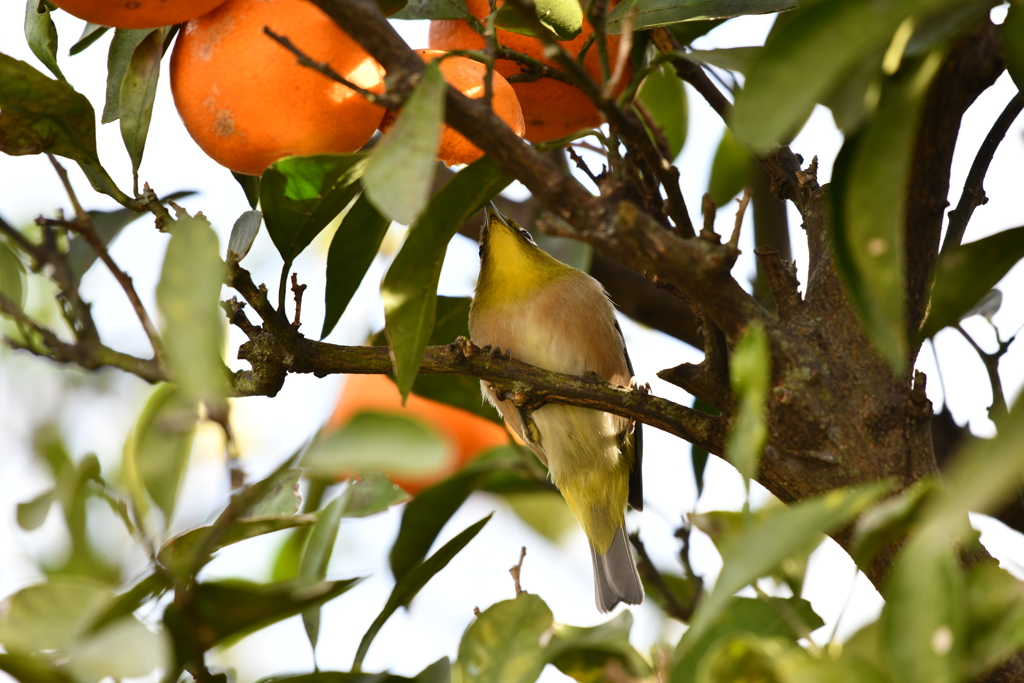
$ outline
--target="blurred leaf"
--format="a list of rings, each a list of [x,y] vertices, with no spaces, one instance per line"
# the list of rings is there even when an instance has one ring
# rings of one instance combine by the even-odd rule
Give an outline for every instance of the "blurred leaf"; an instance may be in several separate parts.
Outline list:
[[[25,282],[25,267],[15,252],[3,242],[0,242],[0,294],[20,308],[24,307],[26,299]]]
[[[128,440],[125,451],[125,472],[141,485],[164,515],[165,527],[169,527],[181,483],[188,465],[198,417],[195,403],[186,396],[180,387],[170,384],[164,384],[154,391],[147,402]]]
[[[123,617],[130,615],[150,600],[160,595],[171,587],[160,572],[153,572],[138,582],[131,588],[115,597],[94,619],[90,621],[88,627],[84,632],[88,634],[96,632]]]
[[[435,162],[444,114],[444,105],[447,86],[436,63],[432,62],[426,66],[420,83],[409,97],[391,128],[374,148],[368,158],[363,183],[367,197],[382,214],[403,224],[412,225],[428,204],[436,166]]]
[[[268,233],[286,263],[291,263],[331,221],[335,219],[357,194],[360,188],[358,181],[365,167],[363,153],[285,158],[275,163],[265,171],[259,184],[259,197]]]
[[[563,673],[583,683],[602,679],[611,662],[617,662],[626,674],[634,679],[648,679],[654,675],[649,664],[630,644],[629,637],[633,622],[632,612],[624,611],[608,622],[589,628],[574,627],[555,623],[554,634],[544,652],[546,659]]]
[[[122,85],[133,55],[137,48],[154,29],[116,29],[108,50],[107,67],[106,96],[104,108],[101,117],[101,124],[111,123],[119,118]]]
[[[250,208],[255,210],[259,204],[261,181],[261,176],[253,176],[246,174],[231,171],[231,173],[242,189]]]
[[[916,482],[897,496],[889,498],[866,510],[856,522],[850,547],[850,554],[858,567],[867,568],[878,552],[888,545],[898,542],[909,534],[918,522],[925,503],[934,490],[935,482],[931,479],[923,479]]]
[[[684,654],[711,629],[723,612],[731,608],[734,593],[758,578],[768,574],[786,558],[799,551],[820,534],[835,530],[849,523],[886,490],[887,484],[877,483],[872,485],[833,490],[825,495],[801,501],[749,526],[722,549],[723,567],[711,593],[699,606],[689,629],[680,641],[679,650]]]
[[[534,683],[547,663],[546,653],[540,644],[542,635],[553,627],[553,613],[539,596],[523,593],[512,599],[496,603],[485,610],[470,624],[460,642],[457,662],[461,669],[463,683]]]
[[[696,679],[698,683],[733,683],[737,681],[757,681],[761,683],[783,683],[783,679],[778,670],[780,661],[797,648],[789,641],[782,639],[767,639],[748,634],[738,634],[730,638],[721,640],[712,646],[698,668]],[[801,649],[799,653],[806,657]]]
[[[897,375],[903,373],[908,351],[903,297],[892,293],[903,291],[905,203],[921,106],[929,85],[943,58],[942,53],[934,52],[914,65],[907,65],[885,88],[873,121],[857,135],[847,140],[837,159],[833,176],[833,211],[834,247],[838,269],[844,277],[847,292],[875,347]]]
[[[97,682],[109,676],[119,681],[125,678],[138,678],[149,674],[158,668],[165,671],[171,660],[171,650],[166,633],[155,633],[147,629],[136,617],[127,616],[111,624],[97,633],[78,639],[65,652],[67,659],[66,667],[80,681]]]
[[[143,154],[150,124],[160,70],[160,63],[163,53],[164,28],[158,28],[147,35],[133,52],[122,80],[119,97],[119,114],[121,134],[132,162],[133,174],[137,177]]]
[[[709,455],[706,450],[694,444],[691,444],[691,463],[696,485],[698,498],[701,496],[704,485],[704,473]],[[717,416],[720,412],[709,404],[699,398],[695,398],[693,408],[701,411],[709,415]]]
[[[941,255],[936,266],[929,310],[919,335],[919,339],[929,338],[948,325],[954,325],[998,283],[1012,267],[1024,257],[1024,227],[1016,227],[958,247]]]
[[[193,588],[191,608],[204,628],[197,632],[189,633],[190,626],[178,606],[172,603],[167,608],[164,615],[165,622],[177,639],[186,638],[204,651],[228,639],[235,639],[297,614],[308,608],[328,602],[352,588],[360,579],[348,579],[301,586],[289,582],[270,584],[257,584],[239,580],[197,583]]]
[[[766,42],[765,48],[749,69],[743,90],[737,94],[732,123],[737,137],[756,152],[763,151],[790,132],[812,107],[839,84],[853,68],[870,54],[886,47],[896,30],[906,17],[939,7],[949,0],[911,0],[878,4],[870,0],[847,0],[843,2],[819,2],[802,9]],[[916,127],[916,116],[906,124]],[[901,191],[902,183],[892,182]]]
[[[994,563],[984,563],[976,566],[967,575],[967,607],[969,626],[966,630],[966,678],[972,680],[977,679],[1024,647],[1024,584]]]
[[[358,518],[371,516],[383,511],[392,506],[408,501],[410,496],[381,472],[373,470],[362,470],[359,474],[359,478],[350,484],[348,491],[351,491],[349,502],[344,511],[344,517],[349,518]]]
[[[553,34],[558,41],[566,41],[574,39],[583,29],[583,12],[578,0],[538,0],[534,5],[536,20]],[[526,36],[541,37],[533,28],[534,22],[524,18],[513,5],[506,4],[499,6],[494,16],[494,24],[499,28]]]
[[[447,246],[459,227],[511,181],[502,176],[496,162],[486,156],[456,174],[432,199],[424,212],[411,227],[409,235],[385,276],[382,286],[387,335],[391,349],[397,384],[404,399],[411,390],[426,346],[432,334],[437,304],[436,289]]]
[[[407,4],[407,0],[377,0],[378,6],[386,17],[390,17],[405,8]]]
[[[270,516],[286,516],[293,515],[299,510],[302,500],[300,481],[302,470],[298,468],[286,468],[276,472],[262,482],[263,489],[243,516],[244,518]]]
[[[55,488],[50,488],[31,500],[17,504],[17,521],[19,526],[26,531],[32,531],[40,527],[45,521],[57,493]]]
[[[1002,292],[998,289],[992,288],[984,296],[965,313],[961,316],[961,320],[977,315],[986,319],[991,323],[994,315],[1000,310],[1003,300]]]
[[[677,605],[685,607],[692,607],[703,594],[704,583],[700,577],[690,575],[684,576],[663,572],[659,572],[660,578]],[[646,596],[652,600],[667,616],[681,620],[679,616],[668,613],[668,600],[660,589],[641,577]]]
[[[696,680],[698,666],[713,644],[733,634],[748,633],[763,637],[787,638],[794,642],[803,635],[795,632],[791,624],[781,615],[784,607],[811,631],[824,625],[824,621],[816,614],[808,601],[797,598],[769,598],[765,600],[749,598],[736,598],[730,606],[702,636],[683,650],[681,641],[671,673],[671,683],[690,683]]]
[[[0,653],[0,670],[8,674],[21,683],[75,683],[69,675],[42,659],[25,655]]]
[[[753,157],[747,149],[738,143],[730,130],[726,128],[715,154],[710,175],[708,191],[717,208],[723,207],[746,187],[750,182],[751,165],[754,161]]]
[[[561,495],[556,491],[542,491],[510,493],[505,495],[506,501],[518,517],[535,531],[551,541],[558,542],[570,531],[578,527],[575,519]]]
[[[83,29],[83,31],[77,42],[70,48],[69,55],[73,56],[80,53],[90,46],[106,33],[111,28],[90,22],[87,22]]]
[[[242,213],[233,225],[228,244],[227,261],[236,263],[241,261],[248,253],[258,233],[262,220],[262,213],[257,210],[251,210]]]
[[[470,15],[464,3],[450,0],[409,0],[405,7],[388,18],[395,19],[408,20],[437,19],[463,19]]]
[[[224,400],[227,390],[227,371],[221,356],[223,337],[223,313],[218,305],[224,273],[224,263],[220,260],[218,239],[207,219],[198,213],[194,218],[182,211],[168,229],[171,235],[156,292],[157,303],[163,318],[163,345],[172,378],[179,383],[186,395],[196,400],[217,404]]]
[[[668,30],[672,33],[681,46],[688,46],[693,41],[709,32],[726,21],[726,19],[718,19],[714,20],[697,20],[674,24],[667,26]],[[621,31],[621,24],[616,24],[616,32]]]
[[[1003,39],[1002,43],[1007,64],[1007,70],[1018,90],[1024,92],[1024,8],[1018,3],[1010,3],[1007,14],[1001,26]]]
[[[725,48],[709,50],[695,50],[688,54],[690,58],[720,68],[745,74],[749,69],[751,64],[760,54],[764,47],[760,46]]]
[[[97,235],[104,246],[109,246],[125,227],[146,214],[128,209],[119,209],[114,211],[88,211],[89,216]],[[74,235],[69,238],[67,257],[70,267],[79,281],[96,261],[97,257],[95,250],[79,235]],[[195,191],[179,191],[160,198],[161,203],[179,200],[194,195]]]
[[[726,446],[726,452],[729,460],[746,480],[756,479],[761,454],[768,437],[765,410],[771,372],[771,357],[767,339],[762,325],[755,320],[737,342],[730,359],[730,379],[733,391],[739,400],[739,406],[731,426]]]
[[[836,126],[846,134],[851,136],[857,132],[861,127],[874,113],[877,107],[885,75],[882,70],[882,63],[886,50],[880,47],[860,60],[846,76],[821,100],[822,104],[830,109]]]
[[[452,678],[451,671],[451,665],[448,657],[443,657],[426,668],[417,675],[414,680],[417,683],[451,683]]]
[[[904,57],[914,57],[923,55],[944,43],[977,27],[980,22],[988,20],[992,6],[984,2],[972,2],[962,3],[954,2],[915,21],[913,33],[904,51]]]
[[[345,215],[332,240],[327,257],[325,297],[325,316],[321,336],[321,340],[331,332],[346,309],[377,254],[391,221],[379,213],[363,192]]]
[[[521,460],[516,447],[504,447],[490,451],[453,476],[419,493],[405,508],[398,536],[390,552],[390,564],[393,575],[399,580],[420,564],[445,524],[474,490],[479,489],[492,474],[515,471]]]
[[[700,0],[625,0],[609,13],[607,24],[607,33],[612,34],[621,33],[623,20],[631,10],[635,8],[636,13],[634,31],[684,22],[724,19],[744,15],[766,14],[793,9],[798,6],[797,0],[720,0],[714,1]]]
[[[304,456],[302,465],[308,477],[330,481],[339,481],[351,474],[366,469],[382,470],[398,474],[414,476],[418,473],[431,472],[447,461],[450,446],[433,427],[415,418],[392,414],[365,411],[357,414],[342,428],[315,442]]]
[[[353,669],[359,669],[374,638],[389,618],[399,607],[407,606],[432,577],[443,569],[479,532],[490,519],[492,515],[488,515],[463,531],[448,542],[435,553],[397,580],[394,588],[384,608],[371,625],[360,642],[353,664]]]
[[[58,35],[51,16],[51,11],[44,0],[28,0],[25,15],[24,30],[27,42],[34,55],[63,83],[66,79],[58,67],[56,55],[58,48]]]
[[[688,111],[686,93],[682,82],[668,65],[664,64],[649,72],[638,94],[639,100],[648,110],[667,141],[669,147],[670,159],[675,159],[681,151],[686,140],[688,121]]]
[[[364,673],[329,671],[316,671],[312,673],[296,674],[274,675],[260,679],[257,683],[408,683],[414,679],[383,673]]]
[[[208,556],[220,549],[254,537],[282,530],[313,525],[318,520],[316,515],[272,515],[270,516],[255,516],[236,520],[228,526],[211,547],[207,549]],[[203,526],[180,534],[166,541],[160,549],[158,555],[159,562],[177,577],[184,577],[192,568],[212,526]],[[202,563],[209,560],[207,556]]]
[[[61,578],[26,587],[5,599],[4,608],[0,616],[0,641],[8,653],[30,653],[52,650],[62,650],[78,637],[100,612],[109,604],[111,597],[110,591],[97,582],[80,579]]]
[[[323,580],[326,576],[328,563],[335,543],[341,518],[353,493],[350,486],[323,509],[311,531],[299,565],[299,578],[305,582],[314,583]],[[311,647],[315,653],[319,632],[321,611],[319,605],[303,610],[302,619]]]

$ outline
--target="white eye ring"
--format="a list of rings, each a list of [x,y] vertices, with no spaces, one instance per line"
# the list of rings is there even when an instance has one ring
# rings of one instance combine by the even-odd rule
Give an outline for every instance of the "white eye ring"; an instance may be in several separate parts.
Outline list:
[[[537,246],[536,243],[529,232],[523,228],[519,228],[520,233],[531,245]]]

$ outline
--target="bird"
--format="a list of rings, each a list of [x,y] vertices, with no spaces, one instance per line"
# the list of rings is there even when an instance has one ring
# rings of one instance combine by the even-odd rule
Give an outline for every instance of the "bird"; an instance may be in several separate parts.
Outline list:
[[[486,213],[480,240],[480,272],[469,314],[470,339],[476,345],[497,352],[507,352],[515,359],[551,371],[580,376],[591,372],[610,382],[629,386],[633,380],[633,371],[613,305],[601,284],[586,273],[558,261],[539,247],[528,232],[494,207]],[[609,612],[619,603],[640,605],[645,595],[625,532],[625,506],[642,511],[642,431],[640,422],[598,410],[550,403],[531,412],[518,408],[510,397],[499,395],[490,383],[481,381],[483,397],[496,408],[509,426],[548,468],[551,478],[586,533],[592,555],[596,605],[601,612]]]

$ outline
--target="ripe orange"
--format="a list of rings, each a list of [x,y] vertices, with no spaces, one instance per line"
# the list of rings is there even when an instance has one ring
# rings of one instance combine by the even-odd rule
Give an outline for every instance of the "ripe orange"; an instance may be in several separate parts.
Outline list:
[[[189,22],[178,36],[171,60],[171,86],[176,108],[193,140],[215,161],[237,172],[259,176],[267,166],[284,156],[352,152],[365,145],[383,118],[384,109],[367,101],[363,96],[311,69],[299,65],[293,55],[263,32],[264,26],[288,38],[315,61],[329,63],[334,71],[364,89],[382,93],[384,69],[322,11],[307,0],[228,0],[213,11]]]
[[[567,136],[580,129],[601,126],[602,119],[594,103],[576,87],[547,77],[536,81],[511,84],[521,104],[526,124],[526,138],[533,142],[543,142]],[[479,50],[484,48],[484,40],[463,20],[433,20],[430,25],[429,44],[431,48],[443,50],[471,49]],[[503,46],[554,66],[554,61],[544,58],[541,40],[498,29],[498,41]],[[602,83],[599,55],[596,46],[592,45],[588,50],[584,59],[584,67],[596,82]],[[571,55],[576,56],[594,29],[585,18],[582,31],[577,37],[561,44]],[[495,70],[506,78],[526,70],[512,60],[497,60]],[[465,0],[470,13],[481,19],[489,14],[489,0]],[[619,36],[608,36],[610,68],[614,68],[619,42]],[[623,88],[629,78],[629,68],[622,79]]]
[[[128,29],[151,28],[176,24],[195,18],[212,10],[225,0],[50,0],[58,7],[77,17],[100,25]]]
[[[484,80],[487,67],[479,62],[460,56],[453,56],[440,61],[440,70],[447,83],[468,97],[476,99],[483,97],[485,89]],[[512,86],[496,71],[492,82],[492,110],[521,138],[525,131],[523,112]],[[448,165],[471,163],[483,156],[483,152],[456,130],[445,125],[440,138],[437,157]],[[434,61],[446,53],[439,50],[416,50],[425,62]],[[381,132],[387,132],[398,114],[389,110],[381,124]]]
[[[397,385],[384,375],[350,375],[346,380],[338,403],[327,425],[327,429],[335,429],[345,425],[358,412],[368,410],[387,412],[420,418],[436,428],[450,443],[450,459],[433,472],[412,477],[392,472],[386,472],[394,482],[413,495],[456,472],[485,450],[509,443],[509,435],[502,426],[452,406],[411,394],[403,409]]]

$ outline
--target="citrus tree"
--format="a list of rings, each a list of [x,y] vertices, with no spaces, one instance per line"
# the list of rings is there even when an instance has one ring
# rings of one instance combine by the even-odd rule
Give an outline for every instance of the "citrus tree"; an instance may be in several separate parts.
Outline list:
[[[685,633],[649,656],[630,645],[630,612],[590,629],[557,623],[542,596],[522,591],[516,566],[515,597],[481,609],[465,630],[454,661],[441,657],[415,681],[533,681],[548,664],[579,681],[1012,681],[1024,677],[1024,592],[979,543],[967,513],[986,512],[1023,531],[1024,406],[1004,394],[998,367],[1014,339],[1003,335],[994,354],[978,347],[992,391],[993,439],[972,438],[931,405],[916,360],[928,339],[976,312],[991,318],[1003,295],[993,288],[1024,255],[1024,226],[963,243],[993,155],[1024,103],[1015,93],[986,136],[962,188],[949,188],[963,114],[1007,69],[1018,85],[1024,77],[1024,6],[981,0],[656,0],[590,1],[340,0],[198,3],[190,16],[161,15],[150,0],[125,4],[58,2],[90,22],[71,52],[86,50],[113,24],[101,122],[118,121],[134,177],[108,174],[97,152],[95,107],[61,73],[50,2],[28,0],[25,39],[49,74],[0,53],[0,148],[8,155],[48,155],[74,210],[19,227],[0,220],[0,310],[11,349],[91,371],[110,367],[157,385],[127,436],[120,473],[104,473],[95,457],[72,458],[54,435],[41,432],[35,445],[54,485],[17,508],[18,524],[31,531],[59,506],[71,535],[71,555],[42,581],[10,595],[0,615],[0,669],[24,683],[61,683],[150,675],[224,682],[229,676],[208,663],[212,648],[297,614],[316,649],[323,605],[353,588],[356,579],[327,580],[328,561],[341,520],[374,515],[408,500],[389,558],[395,587],[362,638],[350,671],[282,672],[274,681],[317,682],[409,680],[361,668],[383,625],[476,537],[488,516],[434,547],[444,526],[474,491],[555,493],[539,461],[480,422],[499,420],[479,399],[479,379],[529,412],[554,402],[627,416],[689,442],[698,488],[709,453],[723,458],[786,504],[694,515],[683,522],[678,567],[654,566],[640,537],[632,538],[647,594]],[[643,390],[533,367],[467,340],[468,299],[437,296],[441,265],[453,236],[479,232],[481,207],[490,200],[536,232],[577,241],[560,255],[592,270],[626,315],[704,350],[701,363],[665,362],[659,376],[696,397],[689,407]],[[265,477],[249,482],[238,465],[230,408],[248,397],[277,395],[292,374],[390,375],[396,402],[418,400],[420,421],[389,412],[349,412]],[[189,215],[167,189],[138,184],[161,68],[169,68],[178,112],[199,146],[234,173],[248,201],[224,246],[203,214]],[[823,622],[800,593],[808,555],[826,534],[837,540],[886,600],[881,615],[840,646],[810,636]],[[218,424],[225,434],[234,488],[214,519],[180,534],[168,533],[198,423]],[[338,324],[394,221],[410,228],[381,285],[386,326],[367,346],[319,342]],[[107,268],[120,284],[152,347],[144,354],[125,353],[103,338],[79,286],[89,268]],[[681,184],[676,159],[686,137],[685,81],[729,126],[716,154],[710,192]],[[271,583],[213,580],[201,573],[218,551],[249,538],[287,531]],[[166,246],[153,308],[107,248],[116,236],[149,223]],[[787,145],[817,104],[827,106],[844,137],[828,183]],[[86,521],[95,500],[107,503],[145,557],[145,572],[132,578],[91,546]],[[778,13],[763,46],[695,51],[690,43],[736,16]],[[713,537],[723,569],[710,588],[690,568],[686,541],[692,525]],[[244,261],[260,230],[269,234],[283,265],[277,281],[256,282]],[[121,209],[101,212],[80,204],[64,167],[71,162]],[[326,278],[325,319],[312,337],[302,313],[302,283]],[[297,258],[328,225],[335,226],[324,273],[297,272]],[[753,225],[758,277],[747,289],[733,275],[744,225]],[[395,30],[397,21],[431,19],[430,54],[416,54]],[[805,274],[795,271],[786,216],[790,204],[799,213],[809,258]],[[479,437],[454,460],[437,424],[457,433],[472,422]],[[734,225],[718,235],[715,210],[740,195]],[[530,192],[520,203],[498,196],[515,179]],[[224,353],[225,324],[243,333],[246,341]],[[773,598],[758,583],[766,576],[789,590]],[[247,366],[232,372],[224,359],[235,353]]]

